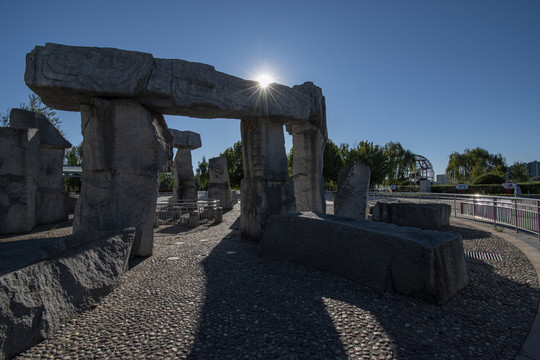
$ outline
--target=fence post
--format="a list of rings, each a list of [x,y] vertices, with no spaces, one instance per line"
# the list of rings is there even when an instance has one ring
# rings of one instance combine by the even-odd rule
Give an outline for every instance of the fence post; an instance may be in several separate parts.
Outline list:
[[[497,219],[497,210],[496,201],[496,197],[493,197],[493,221],[494,227],[496,227]]]
[[[518,219],[517,204],[517,200],[515,197],[513,200],[514,204],[515,220],[515,225],[516,233],[518,233]]]
[[[540,243],[540,200],[538,200],[537,203],[537,217],[538,233],[538,239]]]
[[[456,199],[456,195],[454,195],[454,216],[456,219],[457,215],[457,208]]]

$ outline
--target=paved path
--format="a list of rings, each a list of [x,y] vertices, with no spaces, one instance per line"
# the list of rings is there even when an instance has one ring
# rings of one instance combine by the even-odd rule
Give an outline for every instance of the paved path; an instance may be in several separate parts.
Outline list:
[[[453,359],[485,358],[498,359],[531,358],[535,353],[524,346],[538,311],[539,290],[537,273],[525,255],[500,234],[455,221],[447,230],[463,234],[465,250],[496,253],[502,256],[501,261],[466,258],[471,285],[443,305],[438,306],[400,295],[377,292],[345,279],[297,265],[276,263],[257,257],[257,244],[240,239],[238,227],[238,207],[225,214],[223,224],[190,229],[174,226],[157,228],[154,255],[137,263],[125,274],[123,284],[108,296],[94,309],[84,312],[57,331],[54,336],[20,355],[20,359],[41,358],[68,359],[106,358],[189,359],[355,359],[367,358],[388,359]]]

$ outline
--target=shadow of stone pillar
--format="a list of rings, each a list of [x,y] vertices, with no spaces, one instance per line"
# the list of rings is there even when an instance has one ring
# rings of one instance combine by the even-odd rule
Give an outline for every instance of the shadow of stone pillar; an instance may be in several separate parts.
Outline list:
[[[152,113],[136,102],[129,100],[112,100],[94,99],[92,104],[81,106],[83,145],[84,156],[81,193],[74,216],[74,232],[120,229],[134,226],[137,230],[131,252],[131,256],[147,256],[152,254],[153,242],[153,222],[155,214],[158,171],[163,167],[168,167],[169,160],[172,156],[172,137],[161,114]]]
[[[326,206],[324,194],[323,161],[323,156],[326,140],[319,128],[308,122],[298,123],[287,124],[287,131],[292,135],[293,141],[293,177],[297,211],[307,211],[326,212]]]
[[[243,237],[259,242],[270,215],[288,213],[296,211],[293,183],[289,180],[287,160],[284,143],[283,124],[278,121],[273,121],[268,118],[262,117],[258,118],[242,118],[241,123],[242,149],[244,176],[241,182],[241,230]]]

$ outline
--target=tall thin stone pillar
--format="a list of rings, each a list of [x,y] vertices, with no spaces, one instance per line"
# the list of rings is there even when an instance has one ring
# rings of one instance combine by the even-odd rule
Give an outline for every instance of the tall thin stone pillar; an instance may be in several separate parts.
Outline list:
[[[172,137],[162,115],[150,112],[136,102],[129,100],[112,100],[94,99],[91,105],[81,105],[81,112],[84,156],[81,193],[74,216],[74,232],[120,229],[130,227],[136,227],[135,239],[131,252],[132,256],[147,256],[152,254],[153,244],[153,222],[155,214],[158,171],[167,166],[172,154]]]
[[[321,133],[320,129],[308,122],[302,123],[287,124],[287,131],[292,135],[293,141],[293,177],[297,211],[309,211],[326,212],[324,189],[323,166],[323,155],[326,142],[325,136]]]
[[[181,131],[173,129],[169,129],[173,137],[173,147],[177,148],[177,152],[174,161],[173,168],[174,184],[171,202],[174,202],[178,200],[197,200],[197,188],[195,182],[195,177],[193,172],[191,151],[202,146],[200,134],[190,131]]]
[[[270,215],[287,213],[296,211],[293,184],[289,179],[287,161],[284,143],[283,124],[266,118],[242,118],[241,123],[242,149],[244,176],[241,182],[241,232],[244,237],[256,241],[260,241],[265,226]]]

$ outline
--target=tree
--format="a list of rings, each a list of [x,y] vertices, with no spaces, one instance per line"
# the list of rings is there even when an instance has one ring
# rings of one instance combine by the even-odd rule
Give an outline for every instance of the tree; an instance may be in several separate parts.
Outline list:
[[[340,149],[343,155],[345,164],[356,163],[361,163],[368,166],[371,172],[370,182],[370,186],[373,187],[384,182],[386,175],[387,159],[383,148],[378,145],[374,145],[373,142],[362,141],[355,148],[349,148],[349,144],[341,144]]]
[[[28,104],[24,103],[20,103],[19,106],[22,109],[34,112],[41,115],[45,116],[53,126],[59,130],[61,134],[65,137],[64,133],[60,127],[61,121],[58,116],[55,116],[56,112],[53,108],[48,106],[44,104],[39,96],[33,93],[28,95],[29,100]],[[11,109],[7,109],[7,112],[0,114],[1,126],[6,127],[9,125],[9,116]]]
[[[288,170],[289,178],[292,179],[293,179],[293,147],[291,147],[291,148],[288,155],[287,154]]]
[[[174,185],[174,177],[172,173],[170,172],[166,172],[168,173],[160,173],[158,176],[158,188],[161,190],[166,190],[171,191]]]
[[[208,185],[209,180],[208,163],[205,157],[203,155],[202,161],[198,161],[198,166],[196,170],[196,174],[195,179],[197,187],[200,190],[206,190]]]
[[[229,179],[231,188],[239,189],[241,184],[241,180],[243,179],[244,175],[242,157],[242,148],[241,141],[237,141],[233,146],[226,149],[219,155],[225,157],[227,161],[227,165],[229,174]]]
[[[514,183],[521,182],[526,182],[530,179],[527,173],[527,167],[525,163],[521,162],[514,162],[511,168],[512,179]]]
[[[446,173],[455,182],[469,182],[473,179],[485,173],[490,173],[496,171],[499,173],[506,171],[506,163],[501,154],[491,154],[486,150],[478,147],[474,149],[465,149],[464,153],[462,154],[454,152],[449,156],[449,161],[447,166]]]
[[[505,182],[505,177],[499,175],[494,173],[485,173],[473,179],[472,184],[501,184]]]
[[[344,160],[343,155],[339,147],[329,138],[326,144],[323,155],[323,176],[326,188],[335,190],[337,183],[338,175],[340,170],[344,165]]]
[[[409,173],[416,171],[416,155],[412,152],[403,148],[399,142],[389,142],[384,147],[384,153],[387,159],[385,173],[386,171],[386,180],[387,184],[394,184],[401,183],[407,180]]]
[[[65,155],[65,164],[67,165],[76,166],[80,166],[82,163],[82,143],[78,145],[66,150]]]

